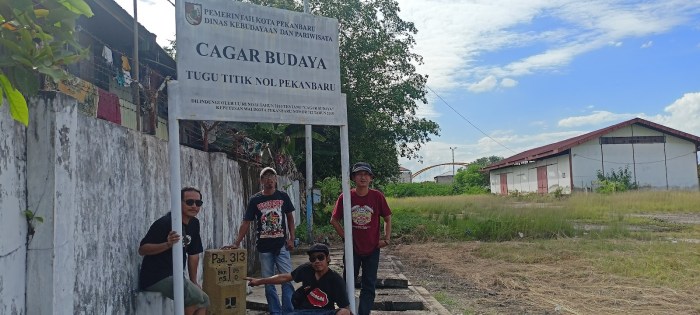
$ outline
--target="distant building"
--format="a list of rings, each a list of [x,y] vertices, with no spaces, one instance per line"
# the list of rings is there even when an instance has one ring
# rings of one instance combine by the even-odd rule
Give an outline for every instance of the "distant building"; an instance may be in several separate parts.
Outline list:
[[[404,183],[411,183],[412,181],[412,173],[409,169],[399,166],[400,175],[399,178],[399,182]]]
[[[454,180],[454,174],[453,176],[451,171],[448,173],[444,173],[440,175],[434,177],[434,179],[435,183],[442,184],[452,184]]]
[[[697,150],[700,145],[700,137],[683,132],[639,118],[635,118],[615,125],[562,141],[525,151],[485,167],[483,171],[489,171],[491,191],[496,194],[507,194],[512,191],[546,193],[560,189],[567,194],[577,190],[581,191],[596,188],[597,172],[602,171],[606,174],[627,168],[640,188],[659,189],[675,189],[698,190],[698,159]]]

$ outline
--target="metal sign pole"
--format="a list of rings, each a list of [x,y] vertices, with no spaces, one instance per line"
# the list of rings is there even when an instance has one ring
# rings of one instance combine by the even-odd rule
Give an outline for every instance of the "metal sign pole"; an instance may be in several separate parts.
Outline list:
[[[306,160],[306,207],[307,229],[308,243],[313,245],[313,207],[312,194],[313,182],[312,173],[313,169],[312,158],[312,125],[306,125],[305,128]]]
[[[312,125],[305,125],[306,166],[306,195],[307,201],[306,206],[307,228],[308,243],[313,244],[313,211],[312,190],[313,186],[312,169]],[[304,13],[309,13],[308,0],[303,0],[304,9]]]
[[[176,231],[178,235],[182,235],[182,216],[180,196],[181,183],[180,166],[179,129],[178,109],[179,107],[178,99],[179,93],[177,82],[170,81],[168,85],[169,102],[168,123],[168,150],[170,165],[170,190],[171,230]],[[183,248],[181,245],[182,239],[172,247],[173,282],[173,290],[175,315],[184,315],[184,301]]]
[[[349,150],[348,125],[340,125],[341,157],[341,165],[343,200],[343,212],[344,234],[345,271],[346,287],[351,310],[353,314],[357,313],[355,302],[354,293],[355,289],[354,284],[355,280],[354,275],[353,241],[352,236],[352,226],[350,188],[349,181],[350,183],[349,172],[350,167],[349,160]]]

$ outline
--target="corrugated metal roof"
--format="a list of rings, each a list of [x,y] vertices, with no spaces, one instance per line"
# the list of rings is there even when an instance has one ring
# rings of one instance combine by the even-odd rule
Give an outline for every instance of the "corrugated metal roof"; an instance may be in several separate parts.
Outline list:
[[[488,171],[537,160],[545,158],[559,154],[577,145],[584,143],[611,132],[637,123],[650,129],[669,134],[688,141],[693,142],[696,146],[700,146],[700,137],[671,128],[640,118],[635,118],[611,126],[561,141],[522,152],[510,157],[487,166],[481,170]]]

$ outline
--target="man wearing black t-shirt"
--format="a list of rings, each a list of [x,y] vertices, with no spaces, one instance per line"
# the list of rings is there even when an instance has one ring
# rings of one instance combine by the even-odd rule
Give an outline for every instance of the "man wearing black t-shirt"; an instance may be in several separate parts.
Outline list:
[[[276,189],[277,179],[277,173],[272,167],[266,167],[260,171],[260,180],[263,190],[253,195],[250,199],[236,239],[232,245],[223,247],[226,249],[232,249],[239,248],[241,242],[248,233],[251,224],[255,222],[257,226],[256,233],[257,237],[256,248],[259,254],[261,265],[261,273],[263,277],[269,277],[279,273],[290,273],[292,268],[290,251],[294,249],[295,229],[293,212],[295,209],[288,195],[284,192]],[[287,314],[293,310],[291,299],[294,289],[290,282],[281,282],[282,292],[282,299],[281,303],[274,285],[265,285],[265,292],[269,313],[273,315]]]
[[[286,315],[299,315],[303,314],[326,315],[350,315],[348,296],[345,289],[345,283],[342,277],[337,273],[329,268],[330,259],[328,247],[323,244],[314,244],[307,252],[309,258],[309,262],[303,264],[290,273],[279,274],[271,277],[263,278],[246,278],[251,286],[283,283],[293,280],[303,284],[294,294],[295,304],[295,311]]]
[[[187,268],[190,281],[184,279],[184,294],[185,314],[190,315],[206,315],[206,308],[209,304],[209,297],[202,291],[201,287],[197,282],[197,273],[199,262],[199,254],[203,252],[203,248],[200,233],[200,225],[198,219],[194,217],[199,213],[202,203],[200,190],[190,187],[186,187],[181,190],[182,227],[183,237],[171,230],[171,216],[170,212],[153,223],[140,243],[138,253],[144,257],[139,276],[139,289],[146,291],[159,292],[165,296],[173,299],[173,276],[180,273],[173,273],[172,252],[172,246],[182,239],[183,248],[183,261]]]

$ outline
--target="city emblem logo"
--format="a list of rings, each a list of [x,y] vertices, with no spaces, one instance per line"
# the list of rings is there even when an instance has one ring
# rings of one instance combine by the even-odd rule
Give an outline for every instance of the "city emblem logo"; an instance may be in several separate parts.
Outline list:
[[[201,23],[202,17],[202,8],[201,4],[192,3],[188,2],[185,2],[185,16],[188,23],[192,25],[198,25]]]

